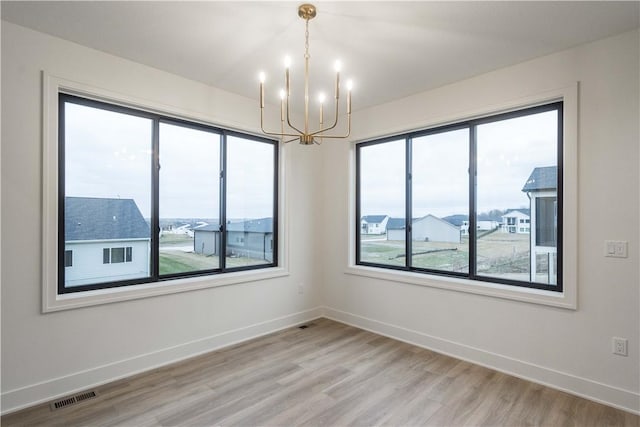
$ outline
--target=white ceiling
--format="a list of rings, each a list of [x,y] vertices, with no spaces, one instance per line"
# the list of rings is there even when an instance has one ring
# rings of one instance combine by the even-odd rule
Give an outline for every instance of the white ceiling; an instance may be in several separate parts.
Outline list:
[[[337,57],[343,61],[343,78],[354,77],[354,109],[375,105],[584,43],[631,30],[640,26],[640,2],[347,2],[340,2],[315,2],[319,16],[310,22],[310,47],[313,96],[320,89],[332,94],[333,62]],[[16,1],[2,1],[2,19],[8,21],[258,100],[257,75],[259,70],[267,71],[267,98],[275,100],[283,78],[282,58],[288,53],[293,58],[292,81],[301,82],[304,45],[304,21],[297,16],[298,2],[190,2],[144,1],[140,2],[84,1]]]

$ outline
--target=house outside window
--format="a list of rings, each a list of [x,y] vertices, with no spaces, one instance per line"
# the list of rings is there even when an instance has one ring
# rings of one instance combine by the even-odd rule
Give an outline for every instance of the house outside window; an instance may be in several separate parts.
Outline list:
[[[562,292],[562,262],[561,255],[562,199],[559,191],[562,187],[562,101],[383,139],[363,142],[356,145],[356,213],[360,223],[373,214],[387,213],[394,227],[387,227],[387,239],[370,239],[363,236],[365,228],[356,235],[356,264],[360,265],[466,278],[474,280]],[[406,227],[395,221],[413,218]]]

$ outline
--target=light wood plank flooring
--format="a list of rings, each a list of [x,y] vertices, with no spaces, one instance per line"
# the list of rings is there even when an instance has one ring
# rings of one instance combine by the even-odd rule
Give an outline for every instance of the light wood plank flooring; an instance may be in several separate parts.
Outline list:
[[[1,417],[2,426],[210,426],[214,425],[235,426],[339,426],[406,425],[437,426],[479,425],[504,426],[640,426],[640,417],[488,369],[326,319],[318,319],[305,329],[293,328],[99,387],[97,398],[53,411],[45,404]]]

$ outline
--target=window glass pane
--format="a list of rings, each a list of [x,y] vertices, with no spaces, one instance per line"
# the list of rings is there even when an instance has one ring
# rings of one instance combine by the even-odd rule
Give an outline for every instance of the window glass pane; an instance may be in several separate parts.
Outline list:
[[[360,187],[360,257],[359,261],[379,264],[406,266],[405,249],[405,161],[405,139],[359,147]]]
[[[118,248],[112,248],[111,251],[111,263],[123,263],[124,261],[124,249],[125,248],[122,247]]]
[[[536,240],[536,246],[555,247],[556,245],[557,223],[557,206],[556,197],[538,197],[536,200],[536,208],[535,212],[536,226],[535,232]]]
[[[275,173],[274,168],[275,144],[262,142],[230,136],[227,139],[227,199],[226,208],[227,230],[226,267],[230,268],[273,263],[274,259],[273,243],[274,237],[274,199]]]
[[[150,231],[149,220],[151,213],[151,148],[152,120],[73,103],[64,102],[64,226],[65,250],[73,250],[75,254],[75,267],[64,271],[64,287],[68,287],[150,277]],[[102,251],[106,245],[111,246],[119,243],[132,246],[136,262],[112,266]]]
[[[421,137],[413,139],[412,150],[412,267],[467,273],[469,265],[468,214],[469,208],[469,178],[468,171],[469,129],[461,129]]]
[[[159,181],[159,220],[160,224],[159,257],[159,274],[162,275],[215,269],[219,268],[220,248],[220,205],[220,134],[171,124],[161,123],[159,141],[160,166]]]
[[[477,126],[477,240],[477,271],[479,275],[522,281],[528,281],[551,285],[557,283],[555,265],[557,214],[555,202],[557,198],[557,174],[558,130],[557,111],[548,111],[485,124]]]
[[[124,248],[126,249],[125,261],[128,262],[132,262],[132,247],[128,247]]]
[[[64,255],[64,266],[67,267],[72,267],[73,265],[73,252],[70,250],[65,250]]]

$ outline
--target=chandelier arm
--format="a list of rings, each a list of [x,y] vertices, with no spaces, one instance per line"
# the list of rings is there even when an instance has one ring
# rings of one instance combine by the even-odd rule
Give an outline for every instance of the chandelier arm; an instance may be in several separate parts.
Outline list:
[[[348,118],[347,125],[348,126],[347,133],[346,135],[321,135],[323,134],[317,135],[313,134],[321,138],[342,139],[349,137],[351,132],[351,114],[347,114]]]
[[[294,130],[300,134],[298,135],[304,135],[304,133],[300,130],[294,126],[292,124],[290,120],[289,109],[289,97],[287,94],[286,107],[286,113],[287,125]],[[296,135],[292,135],[290,136],[294,136]]]
[[[265,131],[264,124],[264,114],[263,116],[264,107],[261,107],[260,112],[260,120],[261,128],[262,132],[268,135],[282,137],[298,137],[300,136],[296,134],[292,134],[281,132],[270,132],[266,130]]]
[[[295,138],[285,141],[282,142],[285,144],[295,141],[299,140],[299,137],[295,137]]]

